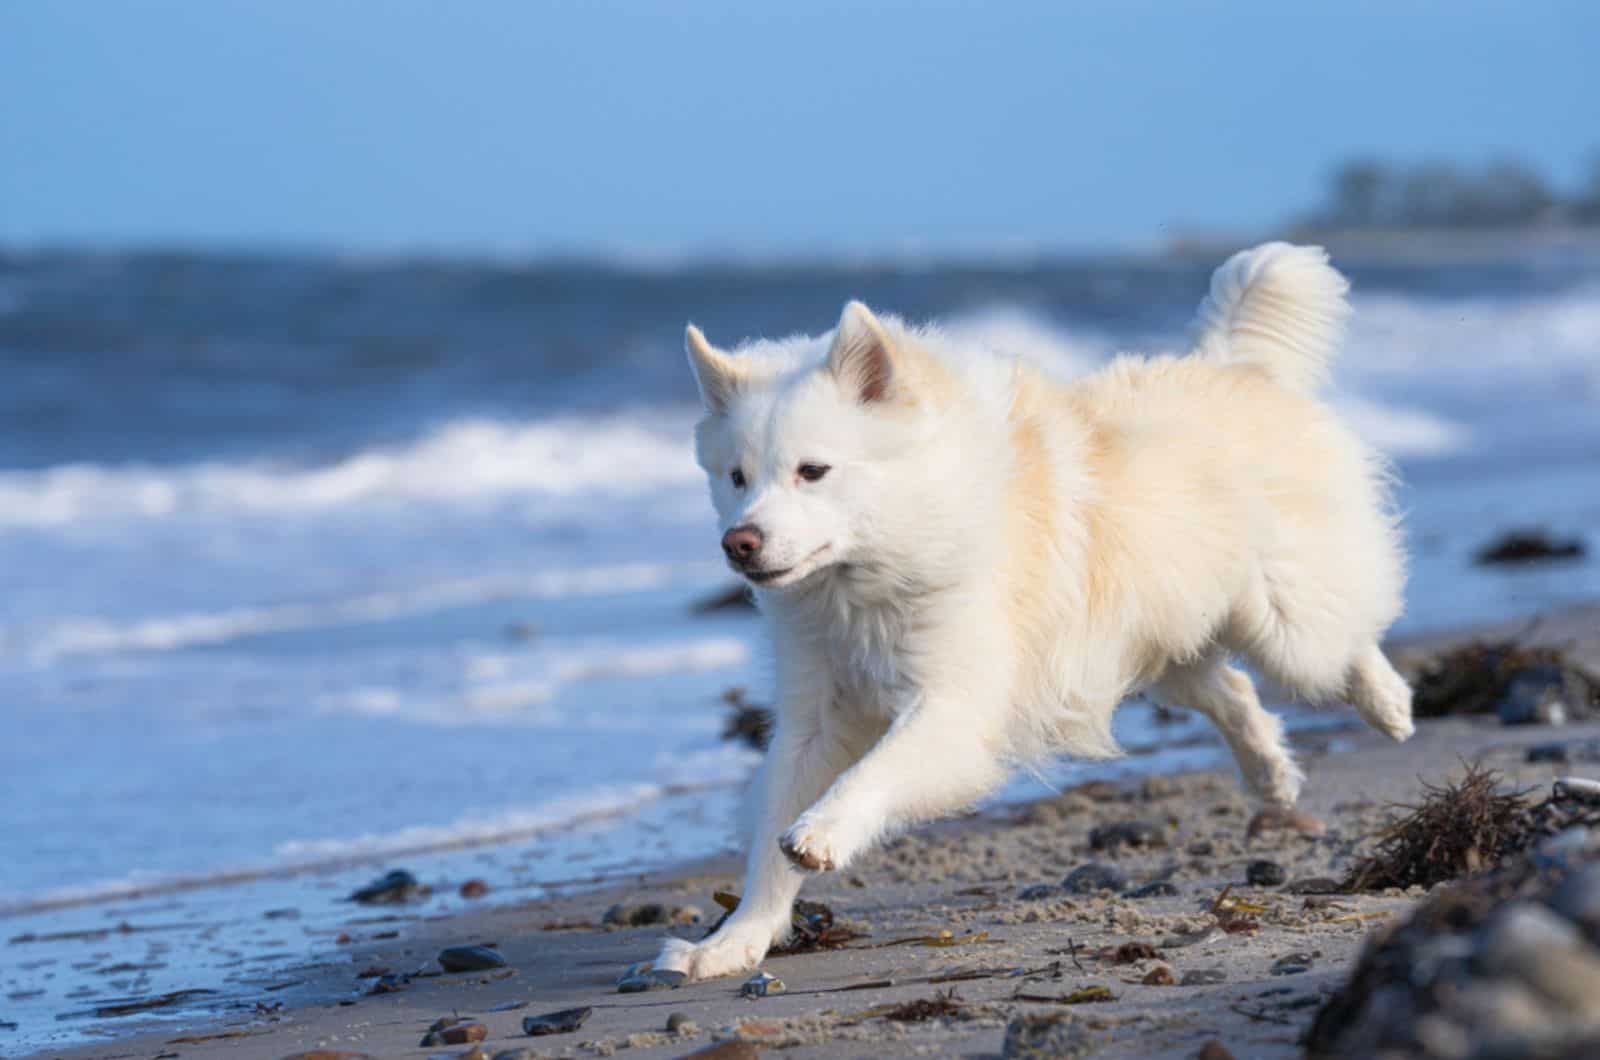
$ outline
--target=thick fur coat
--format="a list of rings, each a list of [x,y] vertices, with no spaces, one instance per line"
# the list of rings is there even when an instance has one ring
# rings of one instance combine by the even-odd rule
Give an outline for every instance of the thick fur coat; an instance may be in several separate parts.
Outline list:
[[[1264,710],[1236,657],[1307,702],[1347,701],[1372,725],[1399,741],[1411,734],[1410,691],[1377,646],[1402,607],[1403,558],[1382,463],[1317,399],[1347,315],[1346,284],[1320,249],[1271,244],[1238,254],[1218,269],[1200,310],[1195,348],[1184,358],[1121,356],[1097,374],[1067,383],[989,351],[957,349],[935,328],[912,327],[851,302],[833,333],[717,350],[691,325],[687,351],[707,410],[696,437],[730,563],[753,584],[774,638],[779,723],[759,781],[742,905],[708,940],[668,940],[655,966],[705,979],[750,968],[789,931],[790,908],[806,873],[844,867],[887,833],[961,809],[999,785],[1011,767],[1057,754],[1101,758],[1119,753],[1109,725],[1117,704],[1138,691],[1206,714],[1226,737],[1248,786],[1268,804],[1293,805],[1302,781],[1276,717]]]

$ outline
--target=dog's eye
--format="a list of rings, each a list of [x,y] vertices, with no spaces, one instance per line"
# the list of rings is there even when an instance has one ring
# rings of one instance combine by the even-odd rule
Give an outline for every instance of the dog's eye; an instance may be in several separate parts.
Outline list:
[[[800,465],[797,472],[802,479],[808,482],[816,482],[823,478],[831,468],[827,465],[807,463]]]
[[[735,468],[730,473],[730,478],[733,485],[736,489],[743,489],[746,484],[745,476],[741,469]]]

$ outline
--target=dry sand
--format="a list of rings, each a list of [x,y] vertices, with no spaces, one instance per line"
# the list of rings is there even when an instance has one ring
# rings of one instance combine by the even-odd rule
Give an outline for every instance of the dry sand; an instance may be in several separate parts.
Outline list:
[[[613,985],[625,965],[653,956],[664,928],[601,928],[602,915],[615,902],[659,902],[714,912],[713,891],[738,888],[737,865],[723,860],[648,878],[625,888],[464,913],[416,925],[396,939],[374,940],[375,926],[352,926],[353,944],[298,974],[308,981],[293,991],[262,998],[286,1007],[268,1015],[244,1014],[184,1033],[157,1029],[96,1046],[49,1054],[76,1057],[283,1057],[317,1048],[390,1057],[460,1056],[468,1046],[419,1046],[431,1022],[455,1013],[487,1025],[486,1055],[525,1047],[535,1056],[676,1057],[738,1037],[790,1057],[992,1056],[1000,1053],[1007,1020],[1021,1013],[1068,1010],[1089,1031],[1097,1057],[1189,1057],[1214,1038],[1239,1058],[1299,1056],[1298,1040],[1324,996],[1342,981],[1370,929],[1411,906],[1421,892],[1355,896],[1294,893],[1296,882],[1340,875],[1390,817],[1388,803],[1417,801],[1421,782],[1459,775],[1462,759],[1480,759],[1526,786],[1545,785],[1565,767],[1524,764],[1523,748],[1532,743],[1600,737],[1600,725],[1506,728],[1489,719],[1424,722],[1412,742],[1395,746],[1359,728],[1308,734],[1299,745],[1310,779],[1301,805],[1328,824],[1321,837],[1282,830],[1246,837],[1252,809],[1231,773],[1207,772],[1121,784],[1095,783],[1049,799],[940,825],[902,838],[846,872],[817,878],[803,896],[829,904],[842,921],[866,934],[839,950],[770,958],[762,967],[785,982],[787,991],[756,1000],[739,997],[740,978],[693,984],[675,990],[623,995]],[[495,944],[512,970],[418,978],[398,992],[370,997],[358,973],[372,966],[411,972],[446,945]],[[1177,893],[1145,898],[1067,895],[1019,898],[1028,886],[1056,883],[1089,860],[1114,865],[1138,884],[1167,878]],[[1536,639],[1576,643],[1591,665],[1600,659],[1600,608],[1554,615],[1536,630]],[[1089,849],[1093,828],[1132,821],[1154,825],[1159,844],[1110,852]],[[578,1032],[536,1039],[521,1033],[523,1017],[581,1005],[594,1010]],[[1225,886],[1253,907],[1254,930],[1223,932],[1209,910]],[[886,1006],[942,996],[959,1002],[957,1013],[915,1023],[889,1019]],[[1261,858],[1285,869],[1288,886],[1250,886],[1246,867]],[[1177,981],[1196,971],[1222,980],[1202,985],[1145,985],[1164,966]],[[1118,964],[1104,954],[1129,942],[1147,943],[1157,954]],[[1113,998],[1066,1006],[1060,999],[1088,987],[1104,987]],[[692,1034],[667,1034],[668,1017],[679,1012],[699,1027]],[[1401,659],[1439,646],[1437,639],[1397,649]],[[935,946],[917,942],[945,931],[954,944]],[[1280,961],[1307,970],[1274,975]]]

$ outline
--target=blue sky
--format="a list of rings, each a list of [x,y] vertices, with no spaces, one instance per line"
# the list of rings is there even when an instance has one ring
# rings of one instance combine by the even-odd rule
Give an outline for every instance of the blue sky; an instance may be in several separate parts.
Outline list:
[[[1444,3],[1004,3],[667,0],[661,3],[228,0],[10,1],[0,3],[0,241],[30,243],[278,245],[461,252],[794,252],[1142,246],[1185,228],[1260,229],[1313,201],[1331,163],[1354,152],[1474,160],[1509,152],[1571,182],[1600,143],[1600,3]]]

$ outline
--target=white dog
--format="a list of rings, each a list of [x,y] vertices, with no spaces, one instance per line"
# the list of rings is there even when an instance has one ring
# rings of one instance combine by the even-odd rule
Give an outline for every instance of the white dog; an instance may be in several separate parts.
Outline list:
[[[1205,713],[1224,734],[1250,788],[1270,805],[1292,806],[1303,781],[1275,716],[1262,709],[1249,676],[1228,661],[1237,653],[1282,687],[1309,701],[1347,700],[1367,722],[1398,741],[1412,734],[1410,691],[1377,646],[1401,609],[1403,559],[1383,465],[1316,397],[1347,314],[1347,284],[1320,249],[1273,243],[1234,256],[1214,274],[1193,353],[1183,358],[1121,356],[1093,377],[1055,382],[1025,364],[953,345],[935,329],[912,327],[851,302],[833,333],[717,350],[691,325],[686,347],[708,413],[697,429],[697,458],[707,473],[729,563],[752,583],[775,638],[779,687],[776,731],[757,786],[760,801],[740,907],[704,942],[669,939],[654,966],[701,979],[749,969],[790,932],[790,909],[806,873],[845,867],[890,831],[956,811],[996,788],[1012,765],[1057,753],[1097,758],[1119,754],[1109,723],[1120,701],[1138,691]]]

